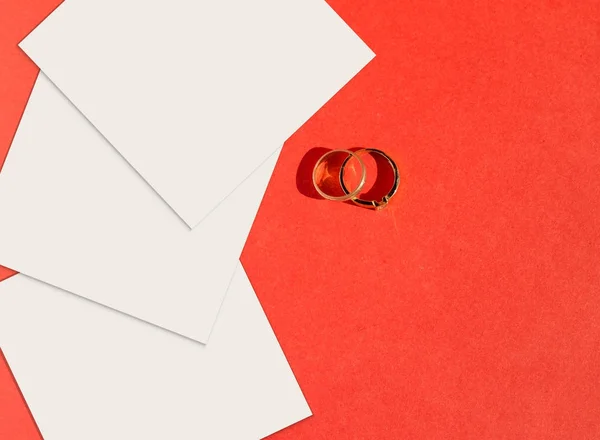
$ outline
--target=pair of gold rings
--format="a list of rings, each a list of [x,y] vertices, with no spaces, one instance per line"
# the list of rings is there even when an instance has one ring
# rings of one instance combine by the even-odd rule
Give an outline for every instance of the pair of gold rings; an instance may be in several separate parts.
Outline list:
[[[378,210],[383,209],[390,202],[391,198],[395,195],[399,185],[400,179],[398,168],[394,161],[387,154],[380,150],[371,148],[366,148],[354,152],[349,150],[333,150],[326,153],[318,160],[314,167],[312,176],[313,184],[317,192],[325,199],[335,201],[346,201],[350,200],[354,203],[363,207]],[[385,159],[393,171],[393,183],[388,193],[378,200],[368,200],[358,197],[362,191],[366,181],[366,167],[360,156],[364,154],[376,154],[381,156]],[[318,182],[318,168],[334,154],[347,154],[339,170],[339,183],[344,195],[338,196],[330,195],[323,191]],[[357,186],[354,190],[350,191],[347,186],[344,178],[347,165],[352,158],[358,162],[361,168],[360,179]]]

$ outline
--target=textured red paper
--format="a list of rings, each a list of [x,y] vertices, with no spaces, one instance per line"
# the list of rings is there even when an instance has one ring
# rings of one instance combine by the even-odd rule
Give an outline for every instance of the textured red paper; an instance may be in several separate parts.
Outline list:
[[[16,274],[16,272],[15,272],[10,269],[0,266],[0,282]]]
[[[60,0],[5,0],[0,5],[0,168],[1,168],[22,114],[35,79],[39,70],[18,47],[18,43],[29,33],[54,9],[63,1]]]
[[[43,440],[36,425],[13,377],[8,364],[0,349],[0,440]]]
[[[315,416],[273,436],[273,440],[414,439],[600,439],[600,150],[600,1],[468,1],[330,0],[331,4],[376,53],[376,59],[286,143],[243,256],[243,262]],[[310,161],[302,158],[315,149],[363,147],[382,148],[396,158],[403,180],[393,206],[379,213],[311,197]]]

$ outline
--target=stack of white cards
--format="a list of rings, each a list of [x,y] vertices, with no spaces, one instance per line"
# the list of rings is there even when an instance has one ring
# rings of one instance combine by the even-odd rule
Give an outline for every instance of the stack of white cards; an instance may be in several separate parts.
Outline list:
[[[41,69],[0,177],[0,263],[22,273],[0,284],[0,344],[45,440],[142,439],[259,439],[309,416],[310,410],[238,260],[284,141],[371,60],[374,54],[323,0],[171,0],[67,0],[19,45]]]

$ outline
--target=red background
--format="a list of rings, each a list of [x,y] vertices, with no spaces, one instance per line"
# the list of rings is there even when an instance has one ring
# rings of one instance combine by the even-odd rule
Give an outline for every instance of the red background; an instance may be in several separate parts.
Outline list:
[[[243,263],[315,415],[273,437],[278,440],[382,439],[600,439],[600,229],[599,225],[600,167],[600,1],[501,1],[333,0],[329,2],[377,54],[376,59],[286,143],[243,255]],[[396,159],[403,179],[393,205],[380,213],[308,197],[303,156],[313,148],[349,148],[366,146],[383,149]]]
[[[467,1],[330,0],[332,6],[377,54],[377,58],[292,137],[284,148],[242,258],[254,286],[315,415],[276,435],[272,439],[600,439],[600,265],[600,229],[598,225],[600,109],[600,3],[596,1]],[[311,197],[309,174],[312,150],[364,146],[383,149],[396,159],[402,176],[401,187],[391,206],[379,213]],[[1,4],[0,149],[10,143],[37,71],[15,45],[59,3],[47,0],[9,1]],[[23,404],[0,407],[0,414],[19,416]]]
[[[42,438],[14,379],[3,355],[0,350],[0,439],[5,440],[41,440]]]

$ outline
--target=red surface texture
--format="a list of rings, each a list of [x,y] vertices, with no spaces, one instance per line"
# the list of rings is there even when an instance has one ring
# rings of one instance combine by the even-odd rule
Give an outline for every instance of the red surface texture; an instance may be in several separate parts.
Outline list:
[[[0,349],[0,440],[43,440],[35,423],[16,383],[4,356]]]
[[[600,439],[600,118],[600,1],[369,1],[333,0],[329,2],[377,54],[376,59],[286,143],[243,255],[243,263],[313,411],[315,416],[273,436],[273,440],[414,439]],[[381,148],[395,158],[402,176],[400,191],[389,208],[379,213],[310,197],[311,150],[360,147]]]
[[[13,270],[0,266],[0,282],[16,274]]]

